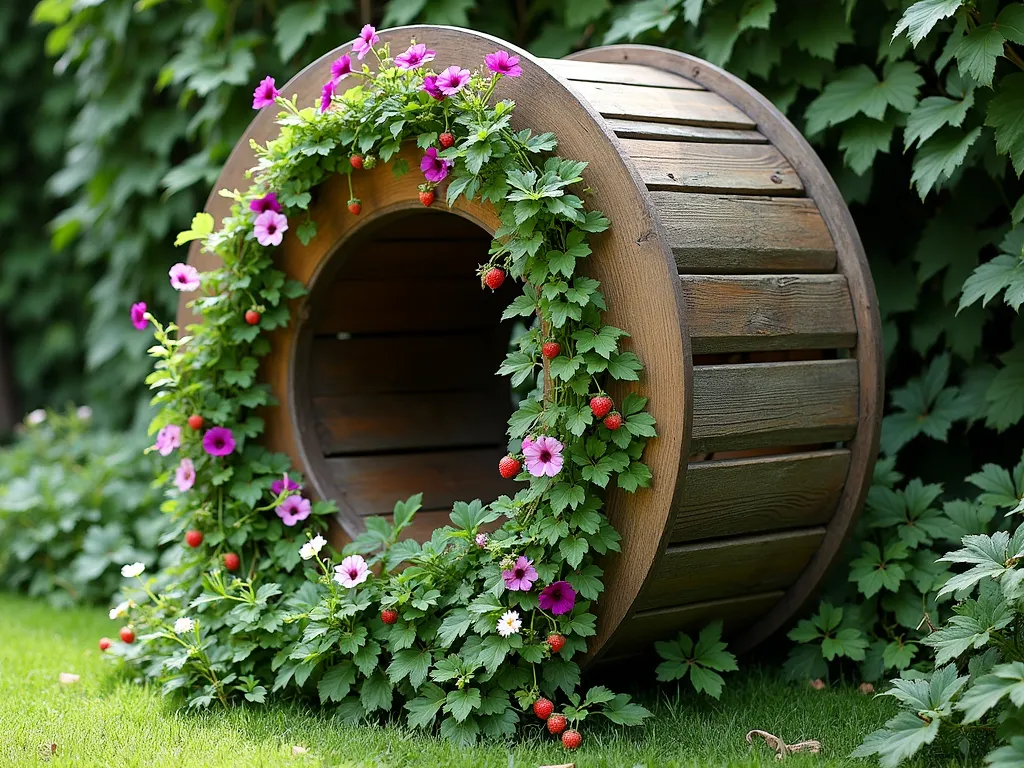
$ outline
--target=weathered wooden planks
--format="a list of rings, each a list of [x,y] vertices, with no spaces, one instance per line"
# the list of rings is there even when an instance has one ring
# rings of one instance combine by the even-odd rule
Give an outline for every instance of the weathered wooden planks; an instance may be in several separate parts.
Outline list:
[[[687,474],[687,487],[670,536],[670,543],[675,544],[704,539],[826,524],[835,512],[845,481],[850,461],[849,451],[844,449],[820,451],[750,458],[690,462]]]
[[[703,88],[691,80],[669,72],[650,67],[627,64],[573,61],[564,59],[542,59],[541,63],[550,72],[571,81],[580,82],[613,83],[640,86],[648,86],[692,90],[703,90]]]
[[[721,276],[681,275],[685,312],[685,325],[689,331],[693,354],[767,350],[851,348],[856,344],[857,330],[847,281],[843,275],[791,275]]]
[[[810,445],[848,440],[855,435],[858,415],[858,377],[856,359],[795,362],[694,366],[694,387],[691,449],[694,453],[774,446]]]
[[[606,118],[642,119],[647,121],[706,126],[722,128],[753,129],[757,125],[740,110],[716,94],[700,90],[687,90],[606,83],[576,82],[573,86]]]
[[[824,527],[815,528],[758,536],[741,537],[669,547],[652,578],[639,598],[637,608],[643,610],[784,589],[794,582],[824,538]]]
[[[674,141],[693,141],[715,143],[768,144],[767,138],[755,130],[731,129],[661,123],[639,120],[617,119],[606,119],[608,126],[621,138]]]

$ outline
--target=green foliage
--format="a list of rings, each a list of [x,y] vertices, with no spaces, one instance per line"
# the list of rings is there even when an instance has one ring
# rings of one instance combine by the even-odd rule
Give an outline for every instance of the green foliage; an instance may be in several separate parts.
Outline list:
[[[698,693],[703,692],[716,699],[720,698],[725,682],[719,672],[737,671],[736,657],[728,651],[726,643],[721,641],[722,622],[715,622],[702,629],[696,642],[682,631],[674,641],[660,641],[655,643],[655,649],[662,661],[656,669],[657,679],[663,682],[682,680],[688,676],[693,687]]]

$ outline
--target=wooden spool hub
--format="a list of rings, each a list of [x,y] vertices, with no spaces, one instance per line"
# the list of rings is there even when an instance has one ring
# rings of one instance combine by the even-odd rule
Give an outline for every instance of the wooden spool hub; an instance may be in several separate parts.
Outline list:
[[[502,47],[520,56],[524,75],[501,82],[498,95],[516,101],[513,127],[555,132],[562,157],[587,160],[588,204],[608,214],[613,226],[593,239],[587,270],[601,282],[609,304],[607,322],[630,332],[628,345],[648,367],[640,388],[659,427],[645,457],[654,475],[653,487],[633,495],[610,491],[606,510],[622,537],[622,553],[605,561],[606,583],[588,661],[647,651],[652,640],[723,618],[739,650],[748,649],[782,626],[813,594],[856,519],[872,474],[881,416],[882,364],[878,305],[861,244],[840,193],[810,146],[772,104],[737,78],[701,60],[673,51],[627,44],[584,51],[563,60],[537,59],[496,38],[461,29],[423,26],[384,31],[380,37],[401,51],[412,36],[438,52],[433,67],[478,66],[486,54]],[[338,502],[338,537],[358,534],[367,515],[388,515],[395,500],[423,491],[425,507],[414,535],[427,538],[456,500],[492,499],[515,488],[497,475],[497,461],[506,451],[505,422],[513,407],[507,380],[493,375],[506,350],[511,330],[499,315],[518,288],[508,284],[496,295],[481,290],[473,268],[484,261],[497,221],[491,206],[477,202],[423,208],[417,197],[418,171],[397,178],[385,166],[353,177],[363,213],[347,212],[348,185],[339,177],[317,189],[312,212],[320,231],[307,247],[290,232],[275,257],[286,274],[309,285],[310,295],[293,306],[293,325],[271,335],[273,350],[261,369],[282,404],[266,412],[268,446],[288,453],[319,495]],[[258,114],[228,160],[206,207],[219,221],[229,208],[219,189],[245,189],[245,171],[254,165],[249,140],[264,142],[276,133],[274,109]],[[282,89],[312,105],[344,45],[313,63]],[[202,270],[214,265],[194,247],[189,260]],[[420,151],[410,146],[400,155],[417,169]],[[192,322],[185,296],[178,322]]]

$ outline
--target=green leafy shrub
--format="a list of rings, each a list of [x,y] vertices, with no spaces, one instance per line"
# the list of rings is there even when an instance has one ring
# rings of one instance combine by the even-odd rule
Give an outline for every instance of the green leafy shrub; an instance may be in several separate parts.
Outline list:
[[[656,669],[657,679],[661,682],[680,681],[688,677],[695,691],[705,693],[718,700],[726,682],[720,673],[738,670],[735,656],[727,650],[727,645],[722,640],[722,622],[718,621],[708,625],[702,630],[695,643],[687,634],[680,632],[674,640],[655,642],[655,650],[662,661]]]

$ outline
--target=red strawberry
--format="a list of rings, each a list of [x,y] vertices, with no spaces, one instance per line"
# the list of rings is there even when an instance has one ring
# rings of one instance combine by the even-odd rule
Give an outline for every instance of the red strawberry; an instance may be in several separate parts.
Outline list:
[[[419,193],[419,199],[422,204],[427,207],[431,206],[435,198],[435,194],[433,190],[421,190]]]
[[[193,414],[188,417],[187,424],[193,430],[197,431],[201,430],[205,422],[204,418],[199,414]]]
[[[204,536],[202,532],[193,529],[186,532],[185,539],[188,546],[192,548],[197,548],[202,544]]]
[[[361,212],[361,202],[357,199],[353,199],[348,202],[348,209],[352,214],[357,215]]]
[[[484,284],[493,291],[498,289],[503,283],[505,279],[505,273],[503,269],[497,267],[493,267],[488,271],[484,277]]]
[[[567,750],[574,751],[581,745],[582,737],[578,731],[574,730],[568,730],[562,734],[562,741],[563,745]]]
[[[223,561],[225,568],[230,572],[236,572],[240,566],[240,557],[236,553],[231,552],[224,554]]]
[[[261,319],[261,315],[258,311],[250,309],[245,314],[245,320],[248,325],[254,326],[258,324]]]
[[[553,653],[558,653],[564,648],[566,641],[565,637],[562,635],[557,633],[553,633],[548,636],[546,641]]]
[[[135,635],[133,631],[130,627],[125,626],[120,629],[120,637],[123,642],[127,644],[132,644],[135,640]]]
[[[617,430],[622,426],[623,420],[621,414],[618,412],[613,412],[604,418],[603,422],[605,427],[613,431]]]
[[[512,456],[508,454],[499,461],[499,474],[505,479],[511,479],[517,476],[521,468],[521,462]]]
[[[593,414],[596,418],[601,419],[607,415],[611,410],[613,406],[613,402],[611,398],[605,395],[599,395],[591,399],[590,406]]]
[[[547,728],[550,733],[554,735],[560,734],[567,728],[567,718],[562,714],[551,714],[547,719]]]
[[[553,703],[548,699],[541,697],[533,705],[533,712],[540,720],[547,720],[550,715],[552,714],[554,707]]]
[[[451,147],[455,142],[455,138],[453,134],[449,132],[445,132],[440,134],[439,138],[439,142],[442,147],[446,149]]]
[[[551,341],[543,343],[542,350],[542,354],[545,358],[550,359],[557,357],[560,352],[560,346],[557,342]]]
[[[111,639],[104,637],[99,640],[99,647],[102,652],[108,650],[112,643]]]
[[[362,170],[364,166],[364,159],[362,155],[358,154],[353,154],[350,158],[350,163],[352,167],[358,170]]]
[[[393,609],[385,609],[381,611],[381,618],[384,623],[388,625],[392,625],[396,623],[399,615],[397,611]]]

